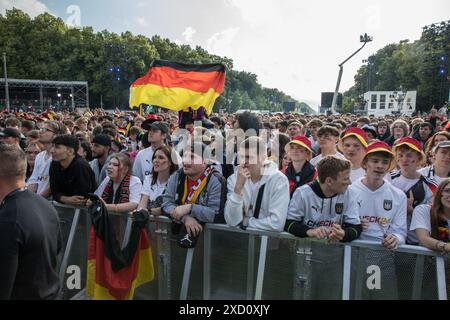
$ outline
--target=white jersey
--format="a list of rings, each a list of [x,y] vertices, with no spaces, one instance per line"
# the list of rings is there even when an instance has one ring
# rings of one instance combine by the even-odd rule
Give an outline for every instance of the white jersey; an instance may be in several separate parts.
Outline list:
[[[146,176],[143,185],[141,192],[142,195],[145,195],[149,197],[149,201],[155,201],[158,196],[162,195],[164,191],[167,184],[167,181],[163,183],[160,183],[159,179],[156,179],[156,183],[152,185],[152,179],[153,179],[152,175],[148,175],[150,176]]]
[[[330,227],[335,223],[344,224],[360,225],[360,220],[357,211],[355,197],[349,189],[343,194],[338,194],[329,198],[325,197],[317,181],[310,184],[299,187],[294,193],[289,205],[287,220],[294,220],[302,222],[310,228],[315,228],[323,226]]]
[[[317,166],[318,162],[323,159],[323,155],[321,154],[319,154],[319,155],[313,158],[312,159],[310,162],[313,166]],[[345,159],[344,155],[339,152],[337,152],[333,155],[339,158]]]
[[[143,182],[146,176],[148,176],[152,173],[153,167],[152,159],[154,151],[152,146],[151,146],[143,150],[139,151],[134,161],[133,170],[133,175],[139,178]],[[179,168],[183,167],[182,166],[182,160],[179,154],[174,150],[173,151],[177,159],[172,159],[172,161],[177,162]]]
[[[431,235],[432,230],[431,229],[431,206],[429,205],[419,205],[414,209],[413,214],[412,220],[410,228],[411,231],[415,231],[417,229],[424,229],[428,231]],[[446,228],[450,230],[450,219],[447,219],[446,224]]]
[[[436,182],[432,179],[427,178],[422,175],[419,179],[409,179],[403,176],[400,171],[395,171],[390,174],[391,180],[391,184],[404,192],[408,196],[409,191],[413,188],[414,201],[413,205],[414,209],[417,205],[426,204],[431,204],[433,195],[437,188]],[[408,231],[407,237],[408,243],[413,244],[418,244],[419,242],[417,237],[414,231]],[[408,230],[412,219],[412,215],[407,215],[407,222]],[[419,185],[421,180],[422,181],[421,186]]]
[[[435,174],[434,165],[431,166],[425,167],[419,170],[419,174],[420,172],[426,178],[434,180],[434,181],[438,187],[442,181],[448,177],[440,177]]]
[[[37,155],[35,159],[35,165],[32,174],[27,182],[27,186],[34,184],[37,184],[37,194],[41,194],[49,185],[49,169],[52,161],[52,157],[50,153],[48,153],[48,160],[45,159],[47,153],[46,149]]]
[[[140,200],[140,196],[142,188],[142,184],[138,177],[132,176],[130,178],[130,183],[129,190],[130,188],[129,197],[129,202],[139,204]],[[105,188],[110,181],[110,178],[107,176],[102,182],[95,192],[95,194],[101,197]],[[113,204],[115,200],[115,198],[117,188],[121,185],[113,183],[113,187],[114,191],[113,200]]]
[[[385,180],[383,185],[375,191],[370,190],[362,183],[363,177],[358,180],[348,188],[355,194],[357,205],[357,210],[360,220],[364,218],[369,220],[369,225],[367,230],[361,233],[360,239],[374,241],[382,241],[385,234],[392,234],[397,237],[401,244],[405,243],[407,231],[406,215],[407,202],[405,193],[393,186]]]

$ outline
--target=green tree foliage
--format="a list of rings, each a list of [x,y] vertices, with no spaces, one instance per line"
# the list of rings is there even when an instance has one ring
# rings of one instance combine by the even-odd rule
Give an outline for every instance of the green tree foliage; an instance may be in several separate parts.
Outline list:
[[[85,27],[80,29],[68,27],[63,20],[46,13],[40,15],[33,19],[25,13],[17,9],[7,11],[4,16],[0,15],[0,52],[6,52],[8,57],[8,77],[15,78],[72,81],[88,81],[90,90],[90,105],[99,107],[101,95],[105,106],[112,107],[119,105],[123,108],[127,107],[130,84],[146,73],[154,59],[162,59],[186,63],[224,63],[227,68],[227,78],[224,92],[217,100],[213,110],[217,112],[221,109],[236,111],[242,108],[257,110],[281,110],[281,106],[284,101],[296,101],[293,98],[276,89],[263,88],[259,83],[256,75],[245,71],[234,70],[232,59],[210,54],[199,46],[192,48],[188,45],[180,45],[156,35],[151,38],[126,32],[119,35],[105,30],[95,33],[91,27]]]
[[[367,91],[392,91],[401,89],[408,90],[417,90],[417,108],[424,111],[428,111],[432,105],[440,106],[447,100],[450,84],[450,21],[425,26],[420,39],[411,43],[407,39],[395,44],[389,44],[368,58],[368,63],[360,67],[354,78],[355,84],[344,95],[344,106],[351,109],[351,99],[358,101],[361,94]],[[444,70],[444,74],[440,74],[440,70]]]

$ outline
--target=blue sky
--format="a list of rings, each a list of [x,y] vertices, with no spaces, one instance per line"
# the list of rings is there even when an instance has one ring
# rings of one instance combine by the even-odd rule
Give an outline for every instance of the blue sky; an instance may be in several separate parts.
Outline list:
[[[14,6],[23,10],[34,16],[45,11],[60,17],[69,24],[78,24],[82,26],[92,26],[97,31],[105,29],[119,33],[128,30],[135,34],[143,34],[150,37],[157,34],[182,44],[199,45],[215,54],[232,58],[236,69],[256,73],[262,86],[278,88],[299,100],[309,103],[314,109],[318,107],[321,91],[334,91],[338,70],[338,64],[359,47],[359,35],[367,33],[375,38],[360,53],[345,64],[341,87],[341,93],[353,85],[353,78],[362,61],[385,45],[405,39],[415,40],[419,38],[424,25],[450,19],[450,0],[430,0],[426,1],[406,0],[345,0],[340,1],[324,0],[305,1],[297,0],[140,0],[136,1],[108,0],[0,0],[0,14]]]

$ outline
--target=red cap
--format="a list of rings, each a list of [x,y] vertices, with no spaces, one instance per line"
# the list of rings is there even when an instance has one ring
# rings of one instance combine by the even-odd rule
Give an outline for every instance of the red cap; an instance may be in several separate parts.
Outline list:
[[[154,114],[149,114],[146,119],[147,120],[159,120],[157,116]]]
[[[406,145],[407,146],[413,150],[419,152],[417,153],[422,153],[422,143],[419,141],[411,137],[405,137],[398,139],[393,148],[395,152],[396,148],[402,145]]]
[[[447,130],[449,130],[450,128],[450,122],[449,120],[444,129]]]
[[[390,154],[392,158],[391,165],[389,169],[389,171],[393,170],[396,166],[395,156],[390,146],[386,143],[382,141],[376,141],[368,145],[364,158],[366,158],[369,154],[378,152],[382,152]]]
[[[366,149],[368,146],[368,138],[367,134],[363,129],[356,127],[352,127],[347,130],[344,135],[341,139],[341,141],[348,137],[353,136],[357,138]]]
[[[310,140],[305,136],[294,136],[290,142],[287,144],[296,144],[301,146],[305,148],[309,151],[312,152]]]

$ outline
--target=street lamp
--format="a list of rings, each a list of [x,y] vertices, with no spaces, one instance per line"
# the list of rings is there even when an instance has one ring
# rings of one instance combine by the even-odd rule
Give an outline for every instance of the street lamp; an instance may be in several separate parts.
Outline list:
[[[360,41],[364,44],[356,51],[340,64],[339,63],[339,68],[340,68],[338,77],[335,91],[333,97],[333,99],[331,107],[331,113],[335,113],[336,109],[336,105],[339,88],[343,72],[343,65],[350,59],[360,51],[367,43],[372,41],[374,39],[366,34],[360,36]]]

